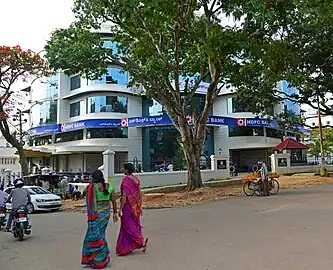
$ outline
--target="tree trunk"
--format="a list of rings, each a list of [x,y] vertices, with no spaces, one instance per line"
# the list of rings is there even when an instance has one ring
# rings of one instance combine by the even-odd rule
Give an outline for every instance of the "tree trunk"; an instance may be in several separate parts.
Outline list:
[[[186,138],[186,141],[182,143],[184,144],[182,146],[187,164],[187,189],[190,191],[203,187],[203,184],[200,169],[200,164],[201,144],[199,143],[195,144],[191,139],[192,138]]]
[[[22,176],[24,176],[28,175],[29,172],[27,159],[25,155],[24,150],[22,146],[18,147],[17,148],[20,159],[19,161],[21,166],[21,170]]]
[[[29,172],[27,159],[25,155],[23,145],[21,145],[19,141],[11,134],[8,128],[4,128],[4,127],[0,125],[0,130],[2,134],[8,143],[10,144],[15,148],[16,148],[20,159],[19,162],[21,166],[21,175],[23,176],[28,175]],[[8,127],[7,123],[6,126]]]

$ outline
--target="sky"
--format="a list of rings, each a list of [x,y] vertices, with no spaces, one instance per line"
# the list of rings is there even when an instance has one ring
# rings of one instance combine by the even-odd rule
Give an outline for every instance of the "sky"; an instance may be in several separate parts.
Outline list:
[[[15,0],[17,1],[0,0],[1,13],[0,14],[0,45],[11,46],[19,45],[24,49],[30,49],[39,52],[43,50],[46,40],[50,37],[50,33],[57,28],[67,27],[74,19],[72,12],[72,8],[73,0]],[[37,82],[33,84],[34,93],[43,91],[44,86]],[[17,83],[15,86],[16,89],[21,89],[27,86],[22,83]],[[38,110],[33,115],[38,117]],[[23,105],[24,107],[29,106],[29,103]]]
[[[51,32],[56,28],[67,27],[73,20],[73,15],[71,11],[73,0],[18,0],[14,1],[0,0],[1,5],[0,26],[0,45],[19,45],[25,49],[31,49],[35,51],[41,51],[43,48],[46,41],[49,37]]]

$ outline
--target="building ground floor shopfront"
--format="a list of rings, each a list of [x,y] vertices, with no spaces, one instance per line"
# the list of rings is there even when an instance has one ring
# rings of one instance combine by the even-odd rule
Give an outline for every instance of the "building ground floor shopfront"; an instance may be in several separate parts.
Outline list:
[[[32,130],[28,149],[33,152],[39,152],[38,156],[31,156],[30,161],[31,166],[46,166],[58,172],[91,172],[103,165],[103,158],[102,153],[109,148],[115,152],[115,172],[121,172],[124,163],[133,162],[140,166],[142,171],[158,171],[160,166],[172,164],[174,170],[182,170],[186,168],[184,157],[179,141],[179,135],[165,115],[157,117],[138,117],[130,119],[96,119],[36,128]],[[283,140],[287,133],[281,133],[275,123],[269,123],[265,120],[210,116],[207,122],[206,134],[202,152],[201,164],[203,168],[209,168],[210,155],[230,155],[230,162],[234,163],[239,170],[248,170],[250,166],[258,161],[268,161],[269,150]],[[191,118],[188,125],[192,125]]]

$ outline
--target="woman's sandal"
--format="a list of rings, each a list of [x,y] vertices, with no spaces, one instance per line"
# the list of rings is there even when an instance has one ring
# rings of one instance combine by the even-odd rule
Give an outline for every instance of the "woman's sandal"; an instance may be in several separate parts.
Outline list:
[[[145,242],[143,246],[143,250],[142,250],[144,254],[146,252],[148,245],[148,237],[147,239],[146,237]]]

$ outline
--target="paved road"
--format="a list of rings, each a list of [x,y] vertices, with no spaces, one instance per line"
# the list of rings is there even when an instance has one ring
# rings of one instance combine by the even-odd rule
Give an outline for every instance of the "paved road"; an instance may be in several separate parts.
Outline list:
[[[266,198],[251,198],[241,197],[185,208],[146,211],[144,216],[145,232],[150,239],[150,245],[146,256],[139,252],[123,258],[118,258],[114,256],[113,269],[122,270],[134,269],[139,270],[224,270],[278,270],[282,269],[301,270],[308,269],[312,270],[333,269],[333,258],[332,253],[333,235],[332,231],[333,221],[332,209],[333,205],[333,185],[318,188],[284,191],[278,196]],[[81,243],[85,230],[85,215],[78,213],[52,213],[32,215],[33,234],[21,243],[14,240],[10,234],[0,233],[0,270],[71,270],[82,269],[79,264]],[[110,245],[114,247],[118,225],[112,224],[109,228],[108,236]]]

